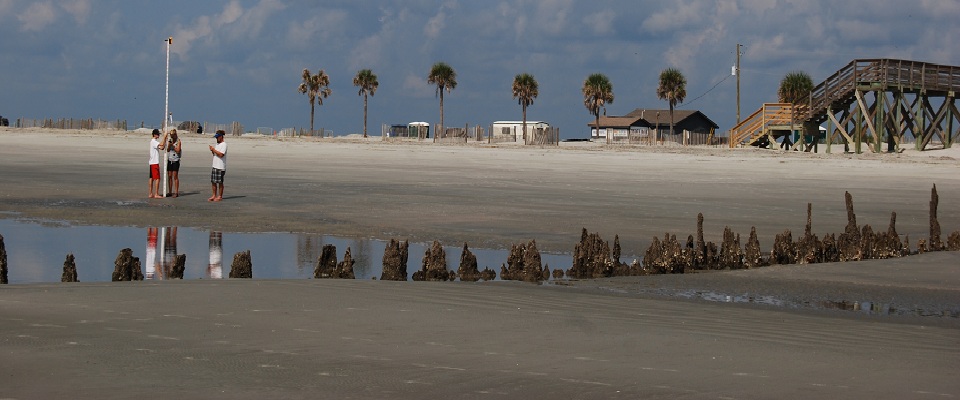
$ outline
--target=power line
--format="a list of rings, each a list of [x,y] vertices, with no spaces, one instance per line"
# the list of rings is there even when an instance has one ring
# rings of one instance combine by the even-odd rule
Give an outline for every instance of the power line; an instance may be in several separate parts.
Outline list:
[[[712,87],[701,95],[686,103],[685,105],[688,106],[709,93],[722,83],[728,79],[733,75],[728,75],[720,81],[718,82]]]

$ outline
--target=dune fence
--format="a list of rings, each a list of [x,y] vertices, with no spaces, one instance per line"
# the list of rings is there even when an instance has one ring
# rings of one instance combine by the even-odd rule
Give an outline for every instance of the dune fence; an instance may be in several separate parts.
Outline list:
[[[36,128],[59,129],[85,129],[92,130],[96,129],[117,130],[127,130],[128,125],[126,120],[80,119],[69,118],[51,119],[36,119],[18,118],[15,123],[15,127],[22,128]]]

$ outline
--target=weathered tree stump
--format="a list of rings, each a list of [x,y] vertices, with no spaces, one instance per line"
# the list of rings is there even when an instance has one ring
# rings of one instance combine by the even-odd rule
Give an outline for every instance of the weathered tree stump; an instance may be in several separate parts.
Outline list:
[[[840,252],[835,235],[831,233],[824,236],[824,237],[821,243],[822,253],[822,262],[837,262],[841,261],[840,256]]]
[[[816,235],[812,233],[812,204],[808,202],[807,209],[807,222],[805,226],[804,235],[797,241],[795,259],[798,264],[809,264],[822,262],[822,252],[823,254],[822,244]]]
[[[327,244],[322,247],[321,254],[318,258],[315,268],[314,273],[314,279],[322,279],[337,278],[337,267],[338,263],[335,246],[331,244]]]
[[[777,234],[775,237],[774,246],[771,252],[770,260],[771,264],[779,264],[784,265],[795,264],[794,255],[795,257],[796,252],[794,244],[792,240],[792,234],[790,230],[786,230],[781,234]]]
[[[345,252],[343,260],[337,264],[336,269],[334,273],[334,278],[343,279],[355,279],[355,275],[353,267],[355,263],[352,257],[351,253],[351,249],[352,248],[348,247]]]
[[[878,258],[876,253],[878,240],[870,224],[865,224],[862,229],[861,234],[860,252],[862,260]]]
[[[129,248],[125,248],[120,251],[115,261],[115,268],[112,277],[112,281],[139,281],[144,279],[141,267],[140,259],[137,257],[133,257],[133,251]]]
[[[481,279],[480,273],[477,262],[476,256],[470,251],[466,242],[464,243],[457,272],[458,277],[461,281],[468,282],[475,282]]]
[[[852,196],[849,192],[845,192],[845,199],[848,221],[844,232],[837,237],[837,246],[839,253],[839,261],[858,261],[863,259],[861,244],[861,232],[856,222],[856,217],[854,212]]]
[[[408,254],[408,241],[400,242],[392,238],[385,248],[382,262],[383,266],[383,270],[380,279],[394,281],[406,281],[408,276],[407,270]]]
[[[2,235],[0,235],[0,284],[8,284],[8,274],[7,253],[5,247],[4,241]]]
[[[246,250],[241,252],[236,253],[231,264],[231,269],[229,274],[229,278],[251,279],[253,278],[252,267],[252,260],[250,250]]]
[[[929,214],[930,234],[928,247],[928,251],[940,251],[944,249],[944,245],[941,239],[941,228],[937,216],[937,212],[939,199],[935,184],[934,184],[931,191],[931,199],[929,203]]]
[[[485,267],[483,271],[480,272],[480,278],[485,281],[491,281],[496,279],[496,272],[488,267]]]
[[[755,227],[751,227],[750,235],[747,242],[744,247],[744,267],[749,269],[759,267],[765,265]]]
[[[552,278],[555,280],[559,280],[564,278],[565,273],[563,269],[559,268],[552,270]]]
[[[576,244],[573,256],[573,264],[566,274],[568,277],[577,279],[610,277],[615,273],[614,262],[611,257],[611,252],[609,243],[603,241],[599,234],[593,233],[591,234],[583,227],[580,243]]]
[[[175,256],[174,264],[170,273],[170,279],[183,279],[185,270],[186,254],[180,254]]]
[[[743,258],[743,251],[740,246],[740,238],[738,234],[734,234],[732,230],[728,227],[725,227],[723,235],[723,241],[721,245],[719,261],[718,267],[722,269],[742,269],[744,265]]]
[[[904,251],[904,246],[896,229],[896,220],[897,216],[896,212],[891,212],[891,218],[883,245],[884,258],[896,258],[904,256],[908,254]]]
[[[954,231],[949,235],[947,243],[947,250],[952,251],[960,251],[960,231]]]
[[[446,257],[445,252],[440,242],[434,241],[430,248],[426,249],[422,262],[422,266],[421,270],[415,272],[412,277],[414,281],[447,281],[456,276],[454,272],[447,270]]]
[[[703,224],[704,218],[702,213],[698,213],[697,220],[697,234],[696,243],[692,254],[691,267],[696,270],[705,269],[710,269],[709,262],[707,258],[707,247],[703,235]]]
[[[63,269],[61,278],[61,282],[79,282],[76,267],[74,254],[70,253],[71,254],[67,254],[63,265]]]

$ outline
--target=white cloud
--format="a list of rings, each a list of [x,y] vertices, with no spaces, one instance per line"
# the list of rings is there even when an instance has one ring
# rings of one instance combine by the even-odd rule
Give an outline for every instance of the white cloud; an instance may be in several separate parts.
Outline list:
[[[17,17],[21,24],[21,30],[26,31],[41,31],[47,26],[53,23],[56,19],[56,13],[54,7],[48,0],[44,2],[33,3],[21,14]]]
[[[386,36],[381,34],[368,37],[363,39],[352,48],[348,58],[349,65],[351,70],[366,68],[370,68],[380,63],[385,44],[388,40]]]
[[[4,15],[8,15],[9,11],[12,9],[13,5],[13,0],[0,0],[0,14]]]
[[[537,27],[541,30],[552,35],[557,35],[566,32],[573,32],[577,31],[578,26],[570,21],[570,15],[573,11],[573,0],[549,0],[539,2],[536,15],[542,17],[537,20]]]
[[[402,86],[406,94],[410,95],[417,98],[423,98],[434,97],[436,94],[436,88],[427,83],[426,76],[418,76],[411,73],[405,76]]]
[[[72,0],[61,3],[61,6],[66,12],[72,16],[77,23],[81,25],[85,24],[90,14],[91,8],[89,0]]]
[[[604,10],[599,12],[591,14],[585,17],[584,18],[585,25],[591,28],[594,33],[598,35],[603,35],[613,33],[613,22],[616,16],[615,12],[611,10]]]
[[[237,0],[233,0],[225,6],[222,12],[214,17],[214,25],[220,26],[232,23],[238,20],[242,15],[244,11],[243,8]]]
[[[211,16],[198,16],[190,26],[184,26],[178,25],[174,27],[174,44],[170,51],[185,60],[189,58],[190,51],[196,43],[206,44],[211,46],[219,45],[223,42],[230,43],[251,38],[257,38],[266,20],[273,12],[283,9],[283,5],[276,0],[262,0],[250,9],[244,9],[238,1],[234,0],[224,6],[221,12]]]
[[[348,22],[348,16],[346,12],[341,10],[329,10],[298,23],[291,24],[286,34],[289,45],[295,48],[300,48],[312,45],[316,39],[327,41],[334,37],[339,36],[346,26]]]
[[[423,29],[424,35],[429,39],[437,39],[444,28],[445,28],[447,15],[442,5],[437,13],[427,21]]]
[[[674,31],[687,29],[700,26],[707,12],[704,5],[700,2],[675,2],[673,7],[666,8],[652,14],[642,22],[642,28],[648,31],[657,33]]]

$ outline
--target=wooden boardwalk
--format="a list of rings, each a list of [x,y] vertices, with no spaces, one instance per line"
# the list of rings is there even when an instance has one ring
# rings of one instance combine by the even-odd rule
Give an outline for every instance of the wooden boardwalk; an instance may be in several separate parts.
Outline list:
[[[960,67],[899,59],[858,59],[852,61],[827,78],[813,89],[806,104],[798,106],[795,114],[790,105],[778,105],[790,109],[795,118],[785,124],[781,121],[779,125],[797,126],[787,132],[802,129],[807,138],[819,137],[819,126],[826,122],[829,126],[823,139],[829,152],[831,143],[841,143],[859,153],[864,147],[873,152],[881,152],[885,143],[888,151],[898,151],[901,145],[911,139],[918,150],[923,150],[933,143],[938,143],[947,149],[960,135],[960,112],[955,105],[956,94],[960,89]],[[756,123],[754,114],[730,130],[731,147],[740,144],[751,144],[763,136],[774,137],[773,132]],[[804,147],[807,151],[813,143],[799,143],[794,147]],[[761,111],[772,105],[764,104]]]

